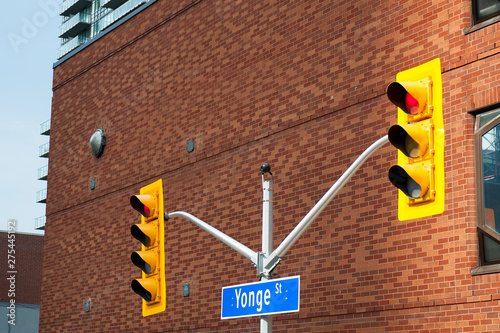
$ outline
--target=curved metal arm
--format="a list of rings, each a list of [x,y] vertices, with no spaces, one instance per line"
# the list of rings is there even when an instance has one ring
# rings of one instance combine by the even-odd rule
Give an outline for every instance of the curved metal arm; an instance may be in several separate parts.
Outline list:
[[[342,175],[327,192],[316,204],[282,242],[271,254],[268,258],[265,259],[265,268],[269,270],[278,263],[280,258],[284,256],[285,254],[298,239],[312,222],[323,210],[358,169],[363,163],[367,159],[377,150],[388,142],[388,136],[386,135],[375,142],[362,153]]]
[[[196,217],[188,213],[180,211],[170,213],[165,213],[165,218],[178,217],[183,217],[187,219],[206,231],[221,241],[247,258],[251,260],[257,266],[257,253],[247,247],[239,242],[203,221]]]

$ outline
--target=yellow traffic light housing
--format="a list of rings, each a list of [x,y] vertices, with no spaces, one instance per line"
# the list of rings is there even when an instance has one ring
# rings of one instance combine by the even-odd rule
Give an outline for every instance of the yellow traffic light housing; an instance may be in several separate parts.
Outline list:
[[[131,254],[131,262],[142,270],[142,278],[133,280],[131,284],[131,289],[143,298],[142,308],[143,316],[147,316],[165,311],[166,305],[165,259],[164,244],[164,218],[163,195],[162,181],[161,179],[140,189],[140,195],[135,195],[130,198],[130,205],[141,214],[141,223],[131,226],[131,235],[142,243],[141,251],[136,251]]]
[[[429,62],[411,69],[398,73],[395,82],[390,83],[387,88],[387,95],[390,101],[398,107],[398,124],[391,126],[388,132],[388,138],[392,145],[398,149],[398,164],[390,168],[388,174],[391,183],[399,189],[398,200],[398,220],[405,220],[439,214],[444,211],[444,197],[445,193],[444,172],[444,130],[442,106],[442,84],[440,59],[435,59]]]

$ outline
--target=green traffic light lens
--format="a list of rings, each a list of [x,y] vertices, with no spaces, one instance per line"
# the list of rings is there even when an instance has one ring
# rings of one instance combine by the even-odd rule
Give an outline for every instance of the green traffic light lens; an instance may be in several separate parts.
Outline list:
[[[407,196],[414,199],[421,197],[422,193],[422,188],[401,166],[395,165],[390,168],[388,173],[389,179],[393,185],[399,189]]]
[[[152,294],[142,286],[140,282],[136,280],[134,280],[131,282],[131,286],[132,290],[142,297],[145,301],[149,302],[152,301]]]

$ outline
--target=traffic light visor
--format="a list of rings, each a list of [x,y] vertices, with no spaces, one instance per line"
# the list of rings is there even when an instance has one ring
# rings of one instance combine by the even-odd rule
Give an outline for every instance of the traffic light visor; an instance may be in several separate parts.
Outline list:
[[[427,100],[427,90],[425,86],[418,82],[393,82],[388,85],[387,90],[387,95],[390,101],[397,106],[407,114],[410,115],[416,115],[421,113],[425,109]]]
[[[131,254],[131,261],[145,273],[150,274],[156,270],[157,257],[153,251],[136,251]]]
[[[429,188],[429,171],[421,165],[403,165],[405,166],[394,165],[389,169],[388,174],[389,179],[393,185],[400,189],[404,194],[410,198],[415,199],[424,197]]]
[[[136,224],[131,227],[131,232],[132,236],[141,242],[145,247],[149,247],[153,245],[155,243],[156,239],[157,230],[156,229],[156,225],[153,223],[148,223],[146,224]]]
[[[389,128],[388,133],[388,138],[391,144],[402,152],[406,156],[414,159],[423,156],[428,149],[429,141],[429,132],[428,128],[419,124],[408,124],[406,125],[394,125]]]
[[[136,279],[131,282],[131,286],[132,290],[142,297],[145,301],[150,302],[156,299],[156,297],[157,283],[155,278],[146,278],[142,279]]]
[[[147,218],[153,216],[155,212],[156,206],[156,201],[154,196],[152,195],[135,195],[130,198],[130,203],[133,208],[139,212],[145,217]]]

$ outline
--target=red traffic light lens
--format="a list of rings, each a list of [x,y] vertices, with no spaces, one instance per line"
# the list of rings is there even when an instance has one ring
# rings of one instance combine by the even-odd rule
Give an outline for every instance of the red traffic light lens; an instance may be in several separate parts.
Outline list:
[[[150,196],[146,196],[142,195],[140,196],[132,196],[130,199],[130,203],[133,208],[142,214],[145,218],[151,217],[152,213],[150,208],[143,202],[144,198],[148,198]]]
[[[418,114],[419,107],[419,103],[417,99],[416,99],[409,93],[406,94],[405,103],[406,109],[408,114],[414,115]]]
[[[423,112],[427,101],[427,88],[419,82],[393,82],[388,85],[386,93],[390,101],[401,109],[405,113],[412,116],[416,116]]]

